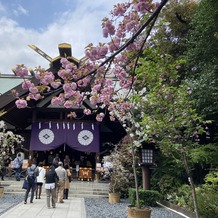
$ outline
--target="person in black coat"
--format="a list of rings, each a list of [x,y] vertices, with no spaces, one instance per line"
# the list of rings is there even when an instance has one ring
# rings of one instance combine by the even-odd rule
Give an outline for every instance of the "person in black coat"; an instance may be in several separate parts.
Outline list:
[[[47,207],[50,208],[50,202],[52,203],[52,207],[55,208],[56,206],[56,187],[59,180],[59,176],[58,178],[57,174],[55,170],[55,167],[52,165],[46,173],[45,176],[45,185],[47,200]]]
[[[32,165],[28,167],[26,172],[27,178],[26,176],[27,184],[28,184],[27,187],[24,199],[24,204],[28,203],[27,202],[28,197],[29,193],[30,192],[31,192],[30,201],[30,203],[33,203],[34,193],[35,193],[37,180],[36,179],[39,174],[39,170],[37,166],[33,163],[34,164],[30,164]]]

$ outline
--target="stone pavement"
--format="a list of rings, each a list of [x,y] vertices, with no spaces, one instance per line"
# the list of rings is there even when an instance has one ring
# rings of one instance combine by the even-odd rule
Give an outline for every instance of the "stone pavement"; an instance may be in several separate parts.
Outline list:
[[[34,199],[33,203],[29,203],[29,197],[26,205],[23,202],[12,208],[8,211],[0,216],[0,217],[9,218],[16,218],[20,217],[25,218],[86,218],[86,212],[85,207],[84,198],[80,198],[72,197],[66,200],[64,200],[64,203],[58,203],[56,204],[56,208],[52,208],[48,209],[46,203],[46,196],[42,196],[41,199]]]

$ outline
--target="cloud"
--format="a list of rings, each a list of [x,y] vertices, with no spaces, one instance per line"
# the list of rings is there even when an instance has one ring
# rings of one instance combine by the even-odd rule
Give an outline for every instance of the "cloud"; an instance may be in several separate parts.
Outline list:
[[[4,13],[5,11],[6,10],[4,5],[0,2],[0,14]]]
[[[24,15],[28,15],[28,11],[23,7],[20,5],[18,5],[16,9],[13,10],[13,14],[16,16]]]
[[[92,43],[96,44],[104,39],[102,37],[101,21],[103,17],[108,16],[113,7],[114,4],[122,1],[116,0],[107,1],[103,0],[93,1],[85,0],[77,0],[75,4],[71,5],[72,9],[68,6],[65,11],[55,13],[54,16],[56,17],[55,22],[47,24],[45,28],[38,30],[32,28],[26,29],[21,26],[14,20],[4,17],[0,17],[0,55],[1,59],[0,66],[0,73],[12,73],[11,68],[16,66],[16,64],[24,64],[28,67],[33,68],[40,65],[47,69],[49,66],[49,62],[27,46],[32,44],[38,47],[53,58],[59,55],[58,48],[58,44],[63,43],[70,43],[72,46],[73,56],[79,59],[84,56],[84,49],[87,44]],[[22,5],[18,11],[24,14],[28,13]],[[43,17],[38,21],[43,22]]]

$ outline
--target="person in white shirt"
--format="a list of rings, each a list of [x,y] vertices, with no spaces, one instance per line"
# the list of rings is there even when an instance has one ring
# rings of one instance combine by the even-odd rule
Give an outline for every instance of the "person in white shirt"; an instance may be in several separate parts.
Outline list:
[[[15,171],[15,177],[17,181],[20,181],[21,171],[22,171],[23,159],[21,155],[21,153],[18,153],[17,157],[14,159],[13,163]]]
[[[42,186],[45,180],[45,177],[46,171],[43,167],[43,163],[41,162],[38,164],[39,174],[37,177],[37,180],[36,193],[35,195],[37,200],[37,198],[39,199],[41,198],[42,188]]]
[[[62,203],[64,203],[63,198],[64,197],[63,194],[64,194],[65,182],[67,178],[67,174],[65,169],[63,167],[63,162],[60,162],[59,161],[58,166],[55,170],[57,174],[57,175],[59,178],[59,185],[56,189],[56,194],[57,202]],[[59,202],[58,200],[59,197]]]

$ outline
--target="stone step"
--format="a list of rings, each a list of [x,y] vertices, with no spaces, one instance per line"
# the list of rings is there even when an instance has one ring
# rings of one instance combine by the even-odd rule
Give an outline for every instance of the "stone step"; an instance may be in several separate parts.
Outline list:
[[[108,197],[108,188],[109,184],[104,182],[100,183],[102,182],[86,181],[81,181],[75,180],[70,183],[69,197],[73,197],[102,198]],[[16,194],[24,194],[26,190],[22,189],[23,180],[19,181],[11,180],[7,180],[5,181],[1,181],[0,185],[3,186],[4,186],[4,193],[7,194],[11,193]],[[42,191],[42,195],[45,195],[45,190],[43,187]]]

